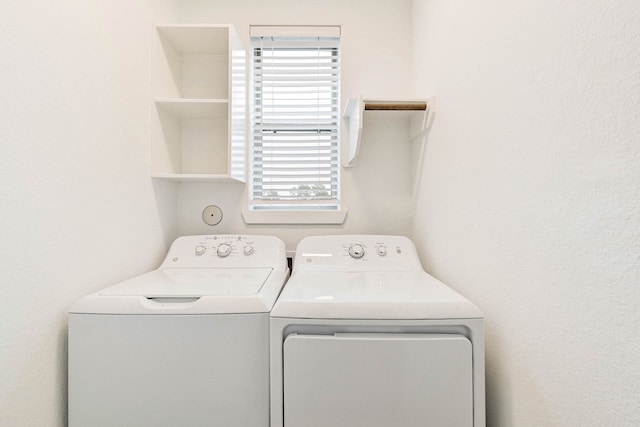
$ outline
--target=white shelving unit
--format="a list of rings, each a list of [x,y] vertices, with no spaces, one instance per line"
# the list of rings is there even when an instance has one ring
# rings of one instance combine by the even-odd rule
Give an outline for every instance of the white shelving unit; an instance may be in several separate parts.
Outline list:
[[[365,114],[369,113],[374,121],[383,120],[391,126],[406,126],[409,135],[406,143],[410,144],[411,158],[411,163],[407,165],[410,169],[412,182],[411,186],[412,200],[415,202],[418,191],[425,153],[427,136],[431,128],[435,115],[435,98],[417,99],[383,99],[365,98],[361,96],[357,98],[349,98],[343,113],[348,135],[348,145],[346,152],[346,158],[343,162],[343,167],[348,168],[357,166],[359,152],[362,142],[362,134]],[[396,141],[400,144],[405,141]]]
[[[152,149],[152,177],[185,182],[244,182],[246,173],[246,52],[232,25],[184,24],[156,25],[154,33],[154,46],[153,87],[154,95]]]
[[[343,112],[343,118],[346,120],[348,128],[348,154],[343,164],[344,167],[352,167],[357,166],[357,160],[362,140],[362,132],[364,121],[364,114],[368,111],[385,112],[385,114],[401,115],[407,119],[406,123],[410,128],[410,136],[409,141],[413,141],[425,135],[428,131],[433,115],[433,98],[425,99],[377,99],[363,98],[362,96],[358,98],[349,98]]]

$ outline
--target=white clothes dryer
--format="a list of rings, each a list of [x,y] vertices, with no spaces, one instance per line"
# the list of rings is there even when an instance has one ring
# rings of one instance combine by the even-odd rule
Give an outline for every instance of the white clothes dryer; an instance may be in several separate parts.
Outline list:
[[[69,427],[118,426],[154,427],[165,426],[223,426],[264,427],[269,424],[269,313],[288,276],[284,243],[275,237],[243,235],[183,236],[174,241],[164,261],[158,269],[113,286],[81,299],[69,310]]]
[[[404,427],[413,426],[456,427],[485,427],[484,354],[483,314],[475,305],[424,271],[411,240],[401,236],[354,235],[312,237],[304,238],[297,246],[292,275],[271,312],[271,427]]]

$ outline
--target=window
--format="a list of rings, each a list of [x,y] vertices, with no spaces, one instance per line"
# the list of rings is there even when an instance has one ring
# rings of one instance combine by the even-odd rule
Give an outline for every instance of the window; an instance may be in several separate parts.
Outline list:
[[[259,27],[251,27],[252,73],[252,131],[249,204],[251,210],[339,210],[339,88],[340,78],[339,27]]]

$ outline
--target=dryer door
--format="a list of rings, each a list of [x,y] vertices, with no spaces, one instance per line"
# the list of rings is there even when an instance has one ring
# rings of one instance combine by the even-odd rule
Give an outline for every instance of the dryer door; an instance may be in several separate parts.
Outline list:
[[[452,334],[381,334],[361,333],[343,334],[337,333],[333,335],[288,335],[284,344],[284,427],[295,427],[310,425],[317,427],[390,427],[426,426],[469,427],[473,425],[472,370],[472,344],[465,336]]]

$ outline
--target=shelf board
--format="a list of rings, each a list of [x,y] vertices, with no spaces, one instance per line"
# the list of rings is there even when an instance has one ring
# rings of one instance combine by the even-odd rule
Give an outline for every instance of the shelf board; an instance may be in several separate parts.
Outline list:
[[[229,103],[228,99],[196,99],[174,98],[158,98],[155,102],[158,107],[163,109],[173,115],[179,117],[221,117],[223,118],[228,116],[228,107]]]
[[[427,109],[427,101],[417,101],[413,100],[409,101],[396,101],[384,100],[380,101],[372,100],[364,100],[364,110],[371,111],[369,110],[382,111],[423,111]]]
[[[152,178],[160,179],[177,182],[188,183],[213,183],[217,182],[240,183],[244,183],[244,181],[233,178],[226,174],[196,174],[186,173],[182,174],[178,173],[158,173],[152,174]]]

